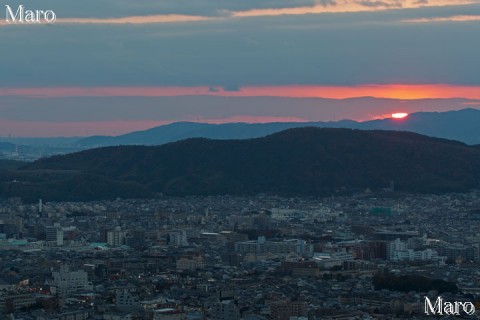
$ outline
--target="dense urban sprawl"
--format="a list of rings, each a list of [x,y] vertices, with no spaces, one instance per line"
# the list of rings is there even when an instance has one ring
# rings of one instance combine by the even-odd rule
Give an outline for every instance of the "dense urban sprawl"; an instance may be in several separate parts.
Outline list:
[[[172,198],[166,197],[150,200],[124,200],[77,203],[70,202],[25,204],[18,197],[6,200],[0,204],[0,313],[13,319],[217,319],[274,320],[305,319],[365,319],[424,318],[424,296],[435,298],[440,294],[449,300],[477,302],[479,296],[480,192],[440,195],[411,195],[385,190],[380,194],[365,193],[350,197],[318,198],[284,198],[262,195],[254,197],[232,197],[228,196]]]

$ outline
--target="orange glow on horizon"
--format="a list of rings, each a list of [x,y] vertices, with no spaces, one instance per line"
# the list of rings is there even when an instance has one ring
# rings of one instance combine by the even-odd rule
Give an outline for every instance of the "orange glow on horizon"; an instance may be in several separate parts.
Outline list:
[[[407,117],[408,115],[408,113],[394,113],[390,116],[392,116],[392,118],[397,119],[402,119]]]
[[[316,98],[345,99],[363,97],[385,98],[405,100],[426,99],[442,99],[453,98],[480,99],[480,86],[460,86],[444,84],[364,84],[366,85],[344,86],[304,85],[272,86],[245,86],[236,91],[227,91],[219,86],[209,87],[205,86],[187,87],[61,87],[39,88],[0,88],[0,96],[24,96],[40,98],[45,97],[107,97],[111,96],[132,97],[190,96],[201,95],[232,97],[275,97],[298,98]]]

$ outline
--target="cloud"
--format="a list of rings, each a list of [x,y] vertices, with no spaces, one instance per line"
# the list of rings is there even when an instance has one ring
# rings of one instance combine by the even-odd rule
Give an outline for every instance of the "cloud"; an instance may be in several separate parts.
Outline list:
[[[223,90],[227,92],[236,92],[240,91],[240,87],[237,85],[230,84],[223,86]]]
[[[327,7],[325,6],[333,6],[337,5],[337,1],[335,0],[317,0],[317,4]]]
[[[62,24],[45,26],[11,26],[0,29],[2,62],[0,66],[0,87],[39,87],[60,86],[99,87],[106,86],[195,86],[231,88],[260,85],[347,85],[367,83],[425,83],[480,84],[479,69],[475,63],[480,55],[480,44],[477,40],[480,26],[474,23],[452,23],[448,21],[418,24],[408,23],[413,19],[437,19],[455,16],[480,15],[480,5],[464,6],[387,10],[381,12],[327,13],[319,15],[308,15],[220,19],[183,23],[132,25],[91,25]],[[257,46],[245,39],[254,39]]]
[[[376,11],[391,8],[412,8],[424,6],[440,6],[479,3],[479,0],[364,0],[357,1],[345,0],[233,0],[226,1],[210,0],[158,0],[154,1],[148,0],[139,0],[135,1],[125,0],[84,0],[76,2],[53,0],[25,0],[21,3],[28,9],[54,10],[58,18],[57,23],[87,23],[110,24],[131,23],[135,24],[144,23],[159,23],[172,22],[172,17],[177,17],[175,21],[186,22],[219,18],[261,16],[314,14],[333,12],[356,12],[370,10]],[[0,21],[0,25],[5,25],[5,21]]]
[[[56,20],[56,23],[77,24],[148,24],[171,23],[189,22],[204,21],[215,19],[214,18],[202,16],[184,15],[171,14],[169,15],[160,15],[138,16],[132,16],[116,18],[60,18]]]
[[[428,23],[449,22],[465,22],[476,21],[480,21],[480,15],[452,15],[454,16],[440,17],[425,18],[409,19],[403,20],[403,22],[408,23]]]
[[[137,0],[133,1],[129,0],[91,0],[71,1],[49,0],[23,0],[22,3],[26,8],[45,9],[50,9],[56,11],[59,17],[68,18],[116,18],[130,16],[161,15],[179,15],[224,16],[233,11],[241,11],[254,9],[273,8],[289,8],[301,6],[312,6],[317,2],[314,0],[231,0],[226,1],[208,0],[184,0],[180,1],[176,0]]]
[[[357,1],[357,3],[363,6],[368,7],[375,8],[379,7],[392,8],[398,8],[402,7],[402,2],[400,1],[389,1],[391,2],[383,1],[379,1],[366,0],[362,1]]]

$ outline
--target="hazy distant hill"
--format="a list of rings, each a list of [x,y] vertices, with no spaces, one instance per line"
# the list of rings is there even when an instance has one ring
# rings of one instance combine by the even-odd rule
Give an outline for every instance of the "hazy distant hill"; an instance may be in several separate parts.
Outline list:
[[[81,139],[75,144],[81,147],[94,147],[120,145],[158,145],[190,138],[231,139],[244,139],[262,137],[273,133],[292,128],[312,126],[317,127],[394,130],[403,131],[409,131],[436,137],[461,141],[470,144],[480,144],[480,110],[474,109],[464,109],[459,111],[439,112],[423,112],[411,114],[405,119],[388,119],[359,122],[345,120],[333,122],[285,123],[271,123],[257,124],[237,123],[219,124],[221,125],[187,122],[180,122],[153,128],[148,130],[135,132],[115,137],[97,136]]]
[[[367,189],[378,190],[389,185],[390,181],[394,179],[397,190],[412,192],[440,192],[463,191],[480,186],[480,150],[458,142],[426,137],[413,133],[338,129],[302,128],[288,130],[262,138],[243,140],[221,140],[191,139],[155,147],[137,146],[110,147],[88,150],[73,154],[43,159],[1,176],[3,196],[20,196],[32,198],[78,200],[123,197],[148,197],[156,193],[172,195],[250,194],[264,193],[286,195],[332,195]],[[19,182],[11,183],[14,179]]]
[[[0,171],[11,170],[12,170],[16,169],[26,164],[26,162],[13,160],[8,160],[0,159]]]
[[[178,122],[158,127],[143,131],[138,131],[114,137],[104,136],[95,136],[82,139],[76,143],[80,146],[98,146],[129,145],[159,145],[171,142],[192,138],[227,139],[246,139],[266,136],[273,133],[292,128],[310,126],[314,126],[314,123],[268,123],[254,124],[240,123],[214,124],[187,122]]]
[[[15,145],[11,143],[7,142],[0,142],[0,152],[5,152],[10,153],[15,151]]]
[[[461,141],[470,144],[480,144],[480,110],[470,108],[457,111],[439,112],[425,112],[415,113],[402,120],[388,119],[365,122],[361,123],[362,125],[358,128],[367,129],[394,130],[409,131],[431,136]]]

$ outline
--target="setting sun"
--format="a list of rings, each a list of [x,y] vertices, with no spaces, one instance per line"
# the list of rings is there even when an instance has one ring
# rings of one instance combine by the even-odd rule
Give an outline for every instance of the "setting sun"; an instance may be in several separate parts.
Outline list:
[[[408,116],[408,113],[393,113],[392,116],[392,118],[396,119],[400,119],[404,118]]]

